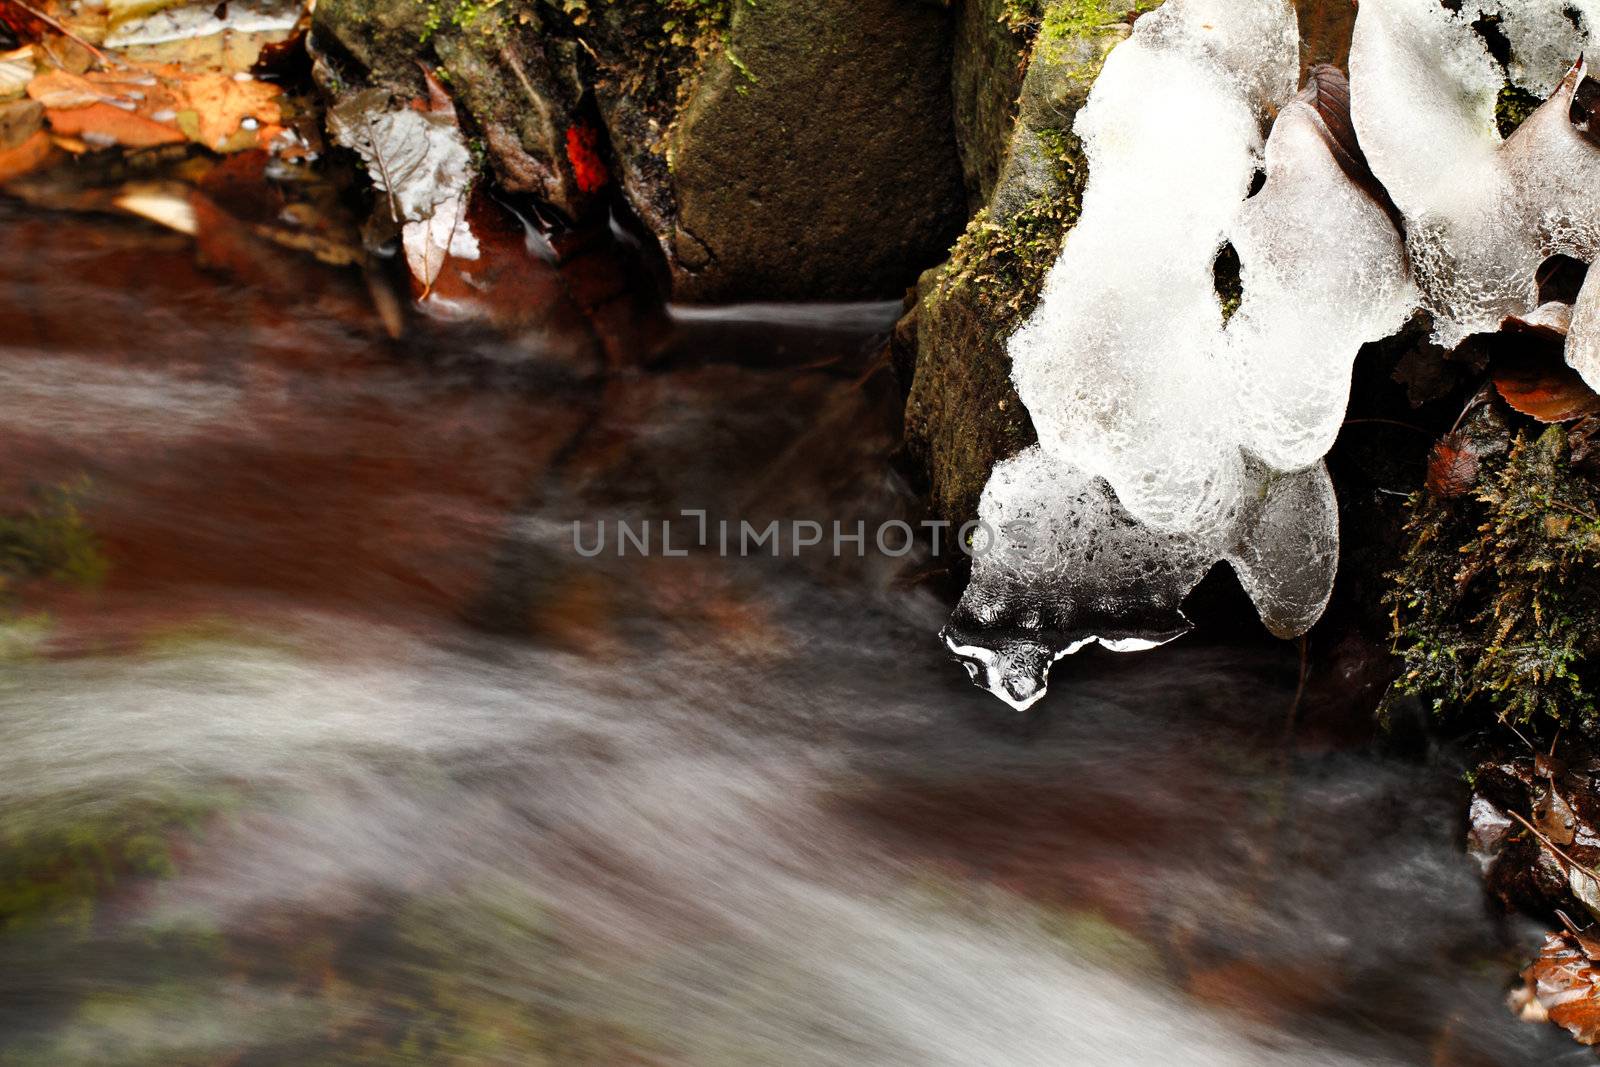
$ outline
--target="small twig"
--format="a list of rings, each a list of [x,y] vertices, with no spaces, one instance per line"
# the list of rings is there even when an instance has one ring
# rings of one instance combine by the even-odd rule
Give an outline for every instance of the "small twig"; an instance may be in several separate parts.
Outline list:
[[[1509,720],[1502,717],[1498,720],[1509,729],[1532,751],[1536,753],[1540,750]]]
[[[1357,418],[1344,420],[1343,426],[1347,426],[1367,424],[1386,425],[1407,429],[1426,436],[1433,436],[1431,432],[1421,427],[1402,421],[1384,418]]]
[[[1545,835],[1530,822],[1516,811],[1508,809],[1507,813],[1519,822],[1537,837],[1545,847],[1573,868],[1581,872],[1600,886],[1600,875],[1591,868],[1577,861],[1558,847]]]
[[[111,62],[107,55],[52,17],[26,3],[22,0],[11,0],[15,5],[71,40],[84,47],[103,64],[107,64]]]

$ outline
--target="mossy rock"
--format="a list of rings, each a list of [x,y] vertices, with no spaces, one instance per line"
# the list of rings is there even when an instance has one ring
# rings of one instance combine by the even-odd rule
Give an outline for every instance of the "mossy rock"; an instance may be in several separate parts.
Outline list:
[[[972,213],[987,204],[999,179],[1014,125],[1033,35],[1027,23],[1010,21],[1012,0],[967,0],[958,9],[952,67],[955,129]]]
[[[423,94],[419,61],[437,68],[481,141],[494,176],[510,191],[531,193],[574,218],[599,217],[616,187],[662,247],[676,299],[691,301],[861,299],[899,295],[920,270],[939,259],[966,217],[966,195],[952,117],[951,50],[954,16],[945,6],[916,0],[497,0],[322,0],[314,15],[314,44],[343,83],[388,87],[398,99]],[[600,187],[571,159],[574,131],[592,132],[613,186]]]
[[[1078,214],[1078,202],[1087,174],[1071,124],[1085,101],[1108,51],[1129,34],[1125,15],[1099,23],[1081,22],[1083,4],[1063,3],[1044,11],[1016,109],[1017,115],[989,204],[972,219],[946,263],[922,276],[914,306],[898,335],[915,350],[902,360],[913,365],[904,426],[907,455],[924,474],[933,513],[958,525],[975,517],[980,494],[993,465],[1034,442],[1033,424],[1011,384],[1007,340],[1035,306],[1045,277]]]
[[[965,193],[952,116],[951,69],[952,17],[943,7],[906,0],[764,0],[735,5],[727,48],[710,62],[677,125],[669,150],[677,221],[669,249],[678,297],[691,300],[772,299],[861,299],[900,295],[921,269],[939,260],[965,219]]]

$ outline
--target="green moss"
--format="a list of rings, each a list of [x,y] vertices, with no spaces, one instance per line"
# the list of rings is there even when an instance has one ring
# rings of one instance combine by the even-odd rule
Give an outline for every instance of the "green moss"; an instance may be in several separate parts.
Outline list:
[[[1600,488],[1570,467],[1564,430],[1552,426],[1533,439],[1519,433],[1505,457],[1485,459],[1476,493],[1452,500],[1422,493],[1411,500],[1407,547],[1387,602],[1392,609],[1395,649],[1404,662],[1402,672],[1384,699],[1385,713],[1402,695],[1423,698],[1439,716],[1483,714],[1521,725],[1543,721],[1575,728],[1592,728],[1596,720],[1594,674],[1600,652]]]
[[[1508,83],[1501,90],[1497,99],[1495,113],[1498,130],[1502,137],[1509,137],[1544,101],[1537,95]]]
[[[1038,132],[1058,174],[1050,192],[1034,198],[1003,222],[994,219],[988,207],[975,214],[937,275],[934,293],[938,299],[961,290],[974,298],[977,310],[996,323],[1010,323],[1031,312],[1036,302],[1046,274],[1057,258],[1066,235],[1079,216],[1081,176],[1087,170],[1076,137],[1066,131],[1051,129]]]
[[[1097,29],[1129,21],[1130,17],[1154,9],[1162,0],[1062,0],[1052,3],[1047,0],[1004,0],[1000,20],[1013,32],[1025,34],[1037,33],[1041,41],[1076,40]]]

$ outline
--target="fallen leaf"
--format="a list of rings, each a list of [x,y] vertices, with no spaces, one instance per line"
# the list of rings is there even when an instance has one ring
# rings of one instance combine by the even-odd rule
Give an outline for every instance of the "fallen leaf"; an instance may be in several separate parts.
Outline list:
[[[1564,846],[1572,843],[1576,834],[1576,818],[1571,807],[1552,785],[1540,790],[1533,805],[1533,822],[1554,844]]]
[[[0,183],[4,183],[36,169],[48,161],[54,151],[52,140],[43,130],[38,130],[14,148],[0,149]]]
[[[1493,370],[1494,383],[1501,396],[1513,409],[1546,423],[1565,422],[1600,412],[1600,397],[1585,382],[1579,373],[1561,362],[1559,357],[1543,358],[1527,353],[1497,357]]]
[[[1511,315],[1502,320],[1502,330],[1513,335],[1524,335],[1549,343],[1559,345],[1564,344],[1570,330],[1573,313],[1573,305],[1565,302],[1551,301],[1542,304],[1527,316]]]
[[[578,125],[569,128],[566,135],[567,154],[579,189],[585,193],[594,193],[604,188],[611,178],[600,151],[600,138],[598,132],[590,125]]]
[[[430,217],[436,206],[460,196],[470,180],[470,156],[453,118],[408,108],[388,109],[389,96],[380,90],[365,90],[331,109],[329,124],[338,143],[357,152],[379,192],[386,196],[396,222],[419,221]]]
[[[1439,439],[1430,452],[1426,481],[1428,491],[1438,496],[1449,498],[1465,495],[1477,484],[1481,458],[1467,435],[1460,432],[1451,432]]]
[[[1600,1042],[1600,971],[1569,934],[1548,934],[1538,957],[1523,972],[1526,994],[1530,994],[1551,1022],[1566,1029],[1580,1044],[1593,1045]]]
[[[199,228],[188,187],[178,182],[151,182],[147,183],[130,183],[112,200],[115,206],[129,213],[157,223],[189,236],[198,235]]]
[[[98,103],[85,107],[47,110],[47,117],[52,129],[63,135],[80,137],[93,147],[118,146],[140,148],[183,142],[185,138],[178,129],[106,103]]]
[[[1313,105],[1321,124],[1320,132],[1333,157],[1347,177],[1385,211],[1399,232],[1404,233],[1403,216],[1382,184],[1373,173],[1358,140],[1351,116],[1349,83],[1343,70],[1327,64],[1317,64],[1309,72],[1307,85],[1300,95]]]
[[[0,55],[0,101],[23,95],[30,81],[34,78],[36,71],[33,46],[29,45]]]
[[[59,70],[55,70],[36,76],[27,87],[27,95],[45,107],[58,110],[89,106],[107,101],[108,94],[82,76]]]
[[[0,104],[0,150],[14,148],[33,135],[43,126],[44,108],[34,100],[14,100]]]
[[[360,155],[377,190],[385,196],[392,219],[402,224],[401,235],[409,270],[426,296],[448,257],[476,259],[480,252],[467,220],[467,199],[473,179],[472,161],[444,87],[430,78],[430,100],[407,108],[391,109],[388,96],[377,89],[358,93],[329,111],[329,124],[336,141]]]
[[[258,128],[277,125],[282,119],[279,104],[280,91],[276,86],[250,78],[215,72],[209,72],[186,77],[176,89],[180,100],[180,121],[185,112],[193,112],[198,129],[190,138],[215,151],[222,151],[247,122],[253,120]],[[253,146],[260,137],[253,132],[244,148]]]
[[[402,241],[408,268],[425,292],[430,289],[440,272],[447,257],[475,260],[480,256],[479,246],[466,220],[466,198],[459,198],[437,207],[429,219],[406,223],[402,229]]]

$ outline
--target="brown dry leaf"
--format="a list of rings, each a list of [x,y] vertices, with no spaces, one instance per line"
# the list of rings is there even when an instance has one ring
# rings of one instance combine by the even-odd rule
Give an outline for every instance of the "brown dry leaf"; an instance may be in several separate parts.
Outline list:
[[[1350,90],[1346,75],[1339,68],[1326,64],[1318,64],[1309,71],[1308,82],[1300,96],[1313,104],[1321,123],[1321,134],[1333,157],[1347,177],[1385,211],[1399,232],[1404,233],[1404,218],[1386,190],[1373,173],[1359,143],[1350,113]]]
[[[1572,304],[1558,301],[1550,301],[1542,304],[1527,316],[1508,315],[1502,322],[1502,330],[1511,335],[1525,335],[1547,343],[1559,345],[1564,344],[1570,330],[1574,310]]]
[[[0,149],[0,183],[4,183],[36,169],[46,163],[54,153],[55,148],[49,136],[42,130],[37,130],[15,148]]]
[[[1465,495],[1476,485],[1479,473],[1480,457],[1472,442],[1465,433],[1451,431],[1435,443],[1430,453],[1426,481],[1427,490],[1436,495],[1449,498]]]
[[[1493,372],[1495,386],[1506,402],[1517,411],[1546,423],[1566,422],[1600,412],[1600,398],[1575,370],[1561,362],[1559,358],[1540,358],[1531,354],[1497,358]]]
[[[1552,934],[1547,937],[1539,955],[1522,974],[1526,984],[1523,1000],[1530,996],[1548,1016],[1549,1021],[1568,1030],[1578,1042],[1587,1045],[1600,1044],[1600,970],[1569,934]]]
[[[1576,835],[1577,819],[1571,807],[1552,785],[1541,789],[1535,799],[1532,810],[1534,823],[1554,844],[1564,846],[1572,843]]]
[[[29,100],[18,100],[0,103],[0,150],[15,148],[32,136],[43,124],[44,110],[37,102]]]

